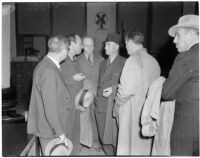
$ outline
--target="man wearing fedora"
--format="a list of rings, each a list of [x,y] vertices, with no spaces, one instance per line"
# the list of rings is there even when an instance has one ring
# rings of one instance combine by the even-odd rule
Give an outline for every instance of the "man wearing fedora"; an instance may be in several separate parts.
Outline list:
[[[199,16],[195,15],[186,15],[179,18],[178,24],[171,27],[168,32],[170,36],[174,37],[174,42],[179,53],[175,59],[174,63],[168,77],[163,85],[162,96],[163,100],[175,100],[175,106],[174,121],[171,133],[171,143],[170,141],[171,149],[171,155],[186,156],[195,156],[199,155],[199,63]]]
[[[57,143],[64,144],[68,147],[68,154],[70,154],[72,147],[71,141],[67,138],[69,131],[68,125],[69,121],[69,110],[68,110],[70,98],[68,90],[63,77],[61,73],[60,64],[67,56],[68,52],[68,44],[67,39],[63,36],[54,36],[49,39],[48,44],[49,50],[47,56],[43,58],[43,59],[37,66],[34,71],[33,78],[33,83],[30,103],[29,110],[27,126],[27,132],[34,135],[39,137],[43,155],[48,156],[45,151],[49,143],[55,138]],[[57,151],[56,155],[62,155],[62,153],[58,152]]]
[[[100,66],[99,75],[99,84],[97,92],[97,96],[95,98],[95,111],[97,122],[97,126],[99,134],[101,144],[106,155],[114,155],[115,153],[117,137],[117,126],[116,121],[112,116],[113,102],[116,92],[117,87],[119,83],[119,79],[121,75],[121,72],[125,62],[125,58],[119,56],[119,49],[121,45],[121,39],[118,33],[111,33],[107,35],[107,38],[105,43],[105,47],[106,55],[108,55],[108,58],[103,61]]]

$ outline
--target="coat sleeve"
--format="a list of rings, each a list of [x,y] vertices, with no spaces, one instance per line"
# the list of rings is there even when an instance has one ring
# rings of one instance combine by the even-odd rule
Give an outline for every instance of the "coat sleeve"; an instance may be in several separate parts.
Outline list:
[[[117,95],[115,99],[115,104],[117,104],[117,106],[121,106],[127,102],[132,96],[134,96],[138,88],[139,84],[141,80],[142,74],[141,67],[139,65],[135,64],[133,65],[127,65],[128,68],[124,69],[121,76],[120,81],[120,83],[118,89]]]
[[[48,70],[42,75],[42,79],[41,90],[44,107],[44,112],[51,129],[55,137],[59,136],[64,133],[60,123],[58,111],[58,87],[56,73],[52,70]]]
[[[181,58],[179,57],[176,59],[175,60],[174,65],[173,65],[168,77],[164,83],[163,85],[162,94],[162,99],[167,100],[174,100],[176,95],[179,90],[189,79],[191,77],[193,72],[192,67],[192,60],[191,62],[190,57],[189,55]]]

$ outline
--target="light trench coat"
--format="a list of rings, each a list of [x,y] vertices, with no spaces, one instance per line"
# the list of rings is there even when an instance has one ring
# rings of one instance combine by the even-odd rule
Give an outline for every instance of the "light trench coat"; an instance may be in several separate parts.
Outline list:
[[[157,61],[151,56],[147,52],[144,47],[136,52],[127,59],[121,75],[119,88],[115,99],[115,103],[118,108],[119,106],[119,130],[117,150],[117,155],[150,155],[151,149],[152,139],[150,138],[143,137],[141,133],[141,128],[140,119],[142,110],[146,97],[149,88],[152,82],[160,76],[160,67]]]

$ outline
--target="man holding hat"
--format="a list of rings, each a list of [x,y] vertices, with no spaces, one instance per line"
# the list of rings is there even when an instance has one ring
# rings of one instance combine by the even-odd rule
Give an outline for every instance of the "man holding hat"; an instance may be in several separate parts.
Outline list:
[[[173,65],[168,77],[163,86],[162,97],[165,100],[176,100],[175,106],[174,121],[171,134],[171,143],[170,141],[171,149],[171,155],[186,156],[195,156],[199,155],[199,64],[198,66],[199,60],[199,16],[195,15],[185,15],[180,18],[177,25],[171,27],[168,32],[170,36],[174,37],[174,42],[179,53],[176,58]]]
[[[97,92],[97,95],[95,99],[95,111],[97,122],[97,126],[99,134],[101,144],[106,155],[114,155],[115,153],[116,144],[117,138],[117,127],[116,120],[112,117],[113,101],[115,97],[117,87],[119,83],[119,79],[121,75],[121,72],[125,62],[125,58],[119,56],[119,49],[121,45],[121,39],[118,33],[110,33],[107,37],[105,44],[105,47],[106,55],[108,55],[108,59],[105,60],[101,63],[99,73],[99,84]]]
[[[69,110],[68,110],[70,98],[68,89],[61,72],[60,63],[67,57],[69,48],[67,39],[63,36],[59,35],[50,38],[48,42],[49,51],[47,55],[37,66],[34,71],[33,78],[33,83],[28,117],[27,128],[28,133],[39,137],[40,142],[42,150],[43,156],[48,156],[52,154],[58,155],[62,155],[64,154],[68,155],[71,153],[73,146],[70,139],[68,139],[69,130],[68,126],[69,122]],[[56,145],[60,146],[53,152],[46,152],[46,150],[51,149],[52,145]]]

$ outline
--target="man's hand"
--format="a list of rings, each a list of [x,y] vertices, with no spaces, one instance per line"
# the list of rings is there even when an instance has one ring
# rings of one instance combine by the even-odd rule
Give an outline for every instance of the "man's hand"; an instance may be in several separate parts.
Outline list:
[[[115,105],[114,103],[113,111],[113,115],[116,119],[117,121],[118,126],[119,124],[119,108],[116,103]]]
[[[74,75],[73,74],[73,79],[76,81],[83,81],[81,80],[85,79],[85,75],[82,73],[78,73]]]
[[[73,147],[73,143],[72,145],[71,141],[69,141],[69,139],[64,135],[66,134],[63,134],[59,136],[59,140],[60,138],[59,142],[61,143],[65,143],[66,146],[70,149],[74,148]]]
[[[109,97],[112,93],[112,87],[108,87],[110,88],[107,88],[103,90],[103,94],[101,94],[105,97]]]

